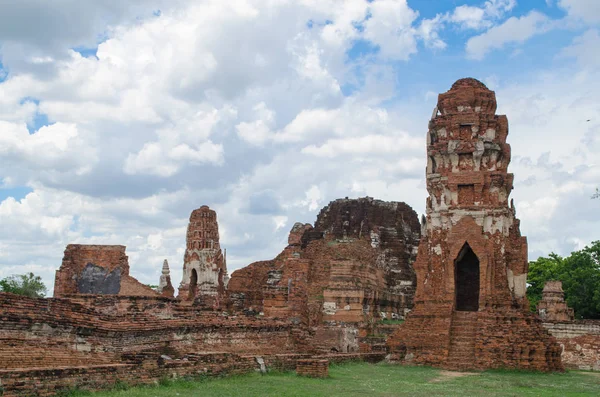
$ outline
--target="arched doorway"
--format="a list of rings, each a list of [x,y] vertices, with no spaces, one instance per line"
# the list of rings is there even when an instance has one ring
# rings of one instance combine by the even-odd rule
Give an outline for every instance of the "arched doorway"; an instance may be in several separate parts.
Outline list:
[[[477,311],[479,307],[480,273],[479,264],[479,260],[467,242],[465,243],[455,261],[455,281],[456,311]]]
[[[198,284],[198,275],[196,270],[192,269],[190,280],[189,289],[189,297],[188,295],[189,300],[194,300],[197,294]]]

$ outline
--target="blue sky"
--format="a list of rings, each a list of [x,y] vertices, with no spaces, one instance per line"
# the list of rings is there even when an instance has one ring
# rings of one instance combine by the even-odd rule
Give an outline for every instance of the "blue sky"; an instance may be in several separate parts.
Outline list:
[[[279,254],[295,221],[314,222],[318,210],[335,198],[368,196],[406,202],[419,213],[425,211],[425,131],[438,94],[463,77],[477,77],[497,93],[499,112],[508,115],[515,182],[514,198],[532,259],[553,251],[564,255],[598,239],[599,201],[589,199],[600,180],[597,152],[600,148],[600,3],[595,0],[373,0],[283,1],[274,5],[265,0],[173,0],[92,1],[67,0],[51,6],[42,0],[10,0],[0,15],[0,225],[0,277],[35,270],[50,286],[66,243],[125,244],[134,275],[147,283],[156,283],[164,257],[170,261],[174,279],[180,278],[187,216],[204,203],[218,210],[222,240],[231,270]]]

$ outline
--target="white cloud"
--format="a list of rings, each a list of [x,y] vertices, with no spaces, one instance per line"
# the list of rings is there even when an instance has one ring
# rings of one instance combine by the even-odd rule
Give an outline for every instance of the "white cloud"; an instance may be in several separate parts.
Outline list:
[[[450,17],[450,21],[458,24],[464,29],[479,29],[483,27],[487,27],[492,23],[489,21],[484,19],[485,15],[485,10],[481,8],[465,5],[456,7]]]
[[[444,16],[440,14],[431,19],[423,19],[420,24],[418,29],[419,35],[424,41],[426,46],[430,48],[437,49],[445,49],[448,45],[439,37],[439,31],[443,28]]]
[[[463,29],[472,29],[477,30],[490,27],[494,25],[496,21],[503,17],[506,13],[512,10],[516,5],[516,0],[488,0],[480,7],[475,6],[463,5],[456,7],[451,14],[447,15],[446,19],[451,22],[457,24]]]
[[[242,122],[236,125],[236,130],[239,137],[250,144],[260,146],[272,137],[272,133],[271,129],[275,122],[275,113],[270,109],[267,106],[264,102],[262,102],[253,107],[253,113],[256,120],[249,122]]]
[[[286,216],[276,216],[272,218],[275,225],[275,231],[285,228],[288,220],[288,217]]]
[[[385,153],[377,162],[362,166],[361,173],[350,172],[331,158],[316,164],[300,151],[305,146],[326,144],[327,140],[358,137],[364,134],[387,136],[402,130],[379,104],[380,98],[392,96],[393,69],[385,62],[408,59],[416,53],[419,38],[439,49],[442,41],[434,27],[419,23],[418,14],[403,1],[325,0],[280,1],[261,0],[235,1],[134,1],[125,3],[103,0],[88,5],[78,1],[65,1],[50,7],[35,0],[24,0],[0,16],[1,56],[8,74],[0,86],[0,157],[3,165],[1,179],[13,186],[30,185],[35,191],[19,202],[11,198],[2,201],[2,226],[22,231],[0,239],[2,269],[37,264],[50,270],[44,272],[45,281],[51,286],[52,269],[58,266],[66,243],[114,243],[127,245],[133,274],[150,283],[158,278],[163,256],[170,260],[176,280],[185,236],[186,219],[192,209],[207,203],[219,211],[224,245],[234,247],[231,267],[274,255],[285,243],[289,220],[314,221],[314,211],[323,204],[326,191],[335,196],[345,193],[350,177],[360,182],[384,168],[396,176],[406,168],[396,161],[387,169],[384,163],[401,152]],[[269,216],[243,213],[249,198],[278,186],[273,202],[281,201],[280,211]],[[358,39],[380,49],[367,64],[347,58],[347,53]],[[354,98],[345,98],[340,87],[354,79],[355,68],[369,71]],[[38,115],[45,115],[52,124],[29,136],[27,129]],[[81,46],[94,48],[99,41],[96,56],[83,56],[70,48]],[[328,169],[338,174],[339,180],[328,182]],[[275,228],[276,237],[264,239]],[[160,8],[161,16],[151,15]]]
[[[308,207],[308,211],[314,211],[318,209],[320,204],[323,197],[321,191],[318,186],[314,185],[305,193],[306,200],[302,202],[303,205]]]
[[[417,152],[422,149],[422,139],[414,138],[406,134],[404,135],[392,135],[388,136],[376,135],[366,135],[358,137],[337,139],[331,139],[321,146],[310,145],[302,149],[302,152],[319,157],[327,157],[331,158],[346,155],[369,155],[374,156],[383,154],[398,153],[413,151]]]
[[[548,28],[549,17],[536,11],[533,11],[528,14],[519,18],[515,17],[511,17],[500,25],[491,28],[482,34],[471,38],[467,41],[466,48],[467,57],[473,59],[479,60],[483,59],[488,52],[494,49],[499,49],[510,43],[522,43],[537,34],[545,32]]]
[[[595,23],[600,22],[600,2],[593,0],[558,0],[558,5],[564,9],[566,9],[568,13],[571,17],[577,18],[589,23]]]
[[[27,164],[28,168],[38,171],[49,169],[64,173],[74,172],[81,175],[88,172],[90,167],[96,162],[96,150],[83,140],[76,125],[68,123],[57,123],[40,128],[36,133],[30,134],[25,124],[18,124],[0,120],[0,156],[9,164],[15,166],[19,164]]]
[[[124,172],[131,175],[140,174],[150,174],[162,177],[169,177],[180,171],[184,163],[199,164],[206,163],[220,165],[223,163],[223,146],[207,141],[193,148],[185,144],[180,144],[165,151],[165,146],[155,142],[146,143],[142,149],[136,154],[129,154],[126,160],[123,168]]]
[[[371,2],[369,9],[371,14],[371,18],[364,22],[364,37],[380,47],[382,57],[394,59],[407,60],[411,54],[416,53],[416,32],[413,26],[413,22],[417,19],[418,14],[410,8],[405,0],[379,0]]]
[[[560,56],[576,58],[582,67],[595,69],[600,67],[600,52],[595,49],[600,48],[600,35],[596,29],[590,29],[582,35],[575,38],[570,46],[565,48],[561,51]]]

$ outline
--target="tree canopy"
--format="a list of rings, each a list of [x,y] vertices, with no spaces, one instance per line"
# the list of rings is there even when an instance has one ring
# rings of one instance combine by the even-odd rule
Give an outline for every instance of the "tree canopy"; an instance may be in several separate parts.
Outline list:
[[[545,282],[551,280],[557,280],[562,281],[567,304],[574,309],[576,318],[600,319],[600,241],[596,241],[579,251],[572,252],[570,256],[564,257],[552,253],[547,257],[542,257],[530,262],[529,266],[527,295],[533,311],[542,296],[542,292]]]
[[[31,297],[43,297],[47,294],[47,289],[40,276],[37,276],[30,272],[22,275],[14,275],[0,280],[0,292],[14,293],[15,294]]]

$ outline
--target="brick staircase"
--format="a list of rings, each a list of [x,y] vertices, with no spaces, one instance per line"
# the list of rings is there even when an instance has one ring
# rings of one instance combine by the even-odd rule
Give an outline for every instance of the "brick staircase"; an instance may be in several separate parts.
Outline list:
[[[447,368],[453,370],[466,370],[474,368],[475,358],[475,341],[477,321],[477,312],[471,311],[454,311],[452,318],[452,323],[450,331],[450,343],[449,356],[446,365]]]

